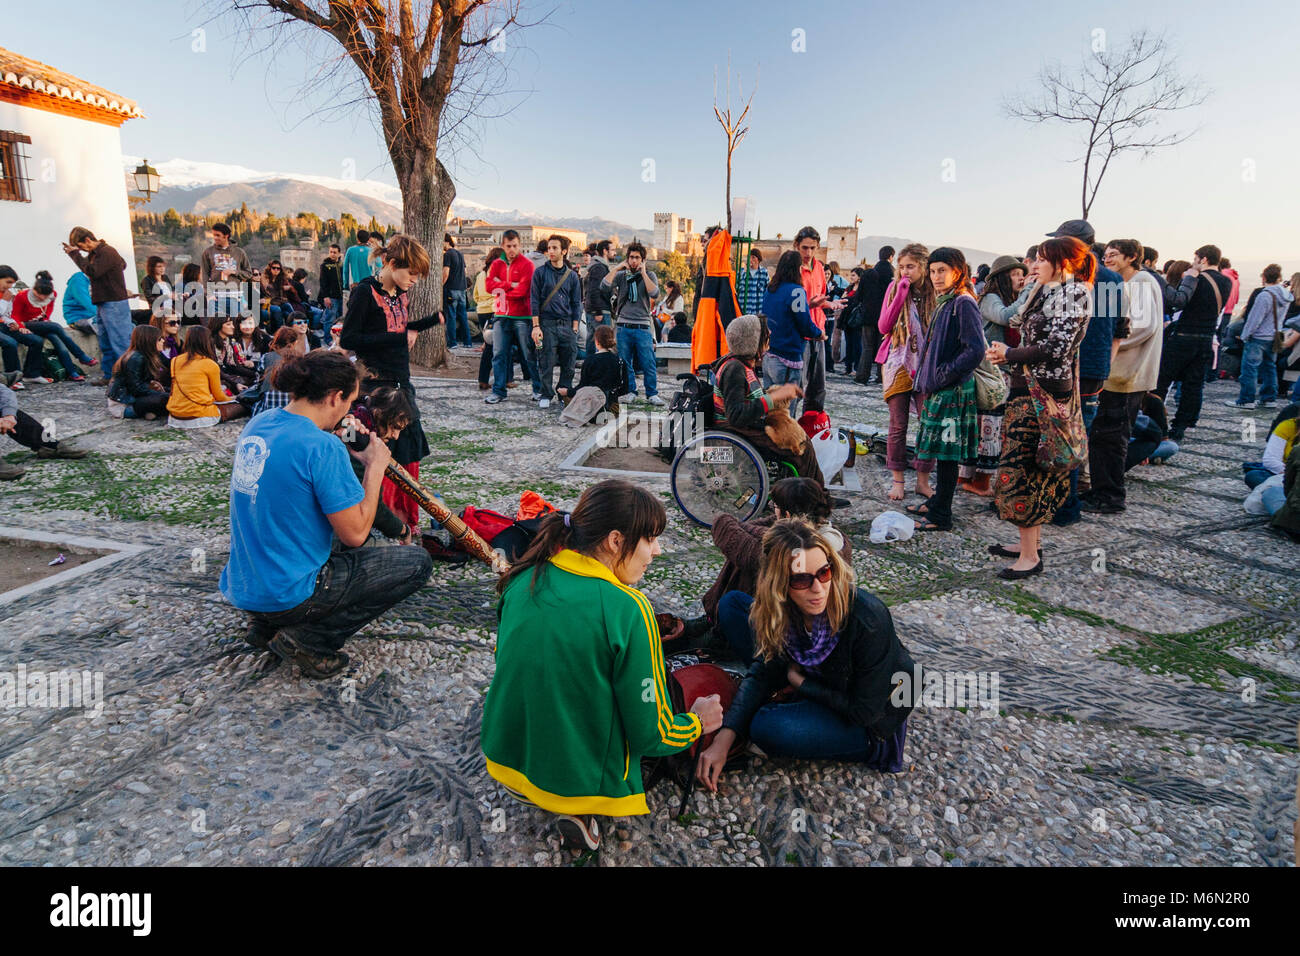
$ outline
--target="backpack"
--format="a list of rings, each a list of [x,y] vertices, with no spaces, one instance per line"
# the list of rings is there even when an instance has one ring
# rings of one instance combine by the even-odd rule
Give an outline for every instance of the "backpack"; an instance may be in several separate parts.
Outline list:
[[[659,453],[664,460],[671,464],[680,448],[679,438],[692,437],[697,433],[694,429],[695,422],[702,421],[704,430],[712,429],[714,425],[714,389],[711,378],[704,375],[705,370],[701,368],[701,376],[685,373],[677,375],[677,379],[682,382],[682,387],[674,396],[667,409],[669,421],[675,423],[690,421],[691,427],[682,426],[667,429],[667,444],[659,447]]]
[[[706,651],[694,651],[671,655],[664,660],[671,709],[676,713],[684,712],[697,698],[718,694],[724,712],[730,707],[747,670],[746,665],[725,661],[714,661]],[[672,781],[681,793],[681,800],[676,816],[684,814],[695,785],[695,772],[698,755],[712,743],[715,733],[704,735],[688,748],[670,756],[642,759],[643,784],[646,793],[665,779]],[[739,735],[729,750],[726,768],[731,769],[734,762],[744,755],[747,741]]]
[[[515,524],[514,519],[498,512],[487,509],[482,509],[471,506],[467,506],[460,514],[461,519],[487,543],[491,544],[493,540],[498,534]]]

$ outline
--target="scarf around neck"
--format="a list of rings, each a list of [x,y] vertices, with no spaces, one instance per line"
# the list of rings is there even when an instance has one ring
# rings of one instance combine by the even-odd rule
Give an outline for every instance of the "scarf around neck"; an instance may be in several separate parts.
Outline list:
[[[838,643],[839,634],[832,632],[827,614],[823,613],[815,618],[810,632],[805,632],[802,623],[802,615],[788,624],[786,636],[786,653],[799,665],[813,672],[818,672],[820,667],[834,650]]]

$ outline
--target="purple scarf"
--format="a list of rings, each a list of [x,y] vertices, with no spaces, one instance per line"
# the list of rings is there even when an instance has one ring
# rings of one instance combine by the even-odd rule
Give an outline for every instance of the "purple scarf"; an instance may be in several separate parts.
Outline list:
[[[786,652],[795,662],[805,669],[815,673],[835,649],[839,635],[832,632],[828,616],[823,612],[814,619],[810,634],[805,632],[800,624],[792,620],[788,626],[786,637]]]

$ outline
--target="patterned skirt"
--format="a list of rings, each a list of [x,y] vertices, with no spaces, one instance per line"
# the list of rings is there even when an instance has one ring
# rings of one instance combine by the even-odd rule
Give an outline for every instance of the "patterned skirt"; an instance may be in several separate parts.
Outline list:
[[[918,458],[939,461],[969,462],[977,458],[979,442],[978,413],[973,375],[964,382],[927,396],[922,407],[916,453]]]
[[[1007,403],[1002,434],[1002,459],[995,485],[995,501],[1001,518],[1019,527],[1035,527],[1049,522],[1066,499],[1069,492],[1069,474],[1050,474],[1038,468],[1036,458],[1040,435],[1038,418],[1031,397],[1023,396],[1010,399]]]
[[[995,475],[1001,465],[1002,433],[1005,410],[1005,404],[990,412],[980,412],[978,416],[979,438],[977,458],[975,462],[975,471]]]

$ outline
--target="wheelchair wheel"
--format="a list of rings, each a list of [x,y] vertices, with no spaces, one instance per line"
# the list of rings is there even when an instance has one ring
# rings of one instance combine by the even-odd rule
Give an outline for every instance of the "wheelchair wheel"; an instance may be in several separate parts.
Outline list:
[[[728,514],[743,522],[759,514],[766,504],[770,483],[768,467],[754,447],[739,436],[722,431],[706,431],[686,442],[678,452],[671,466],[670,483],[674,499],[685,515],[699,525],[710,527],[719,515]]]

